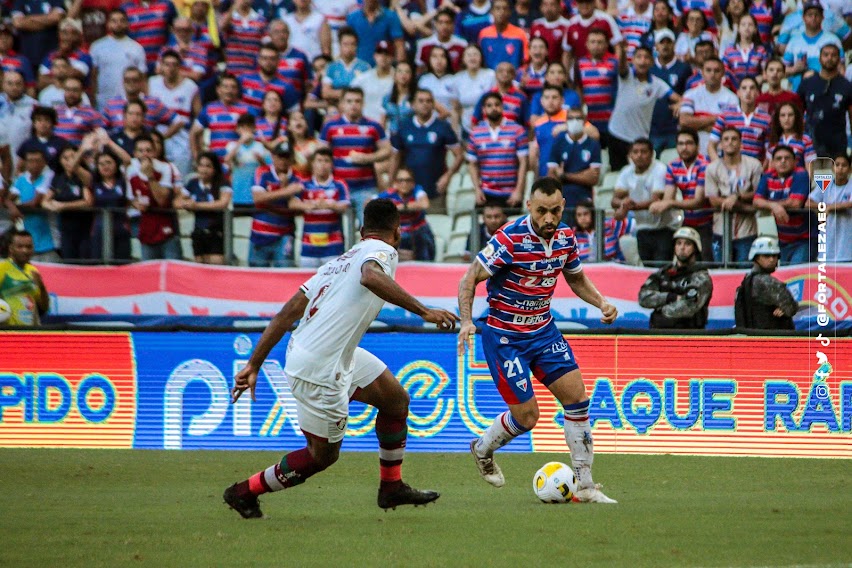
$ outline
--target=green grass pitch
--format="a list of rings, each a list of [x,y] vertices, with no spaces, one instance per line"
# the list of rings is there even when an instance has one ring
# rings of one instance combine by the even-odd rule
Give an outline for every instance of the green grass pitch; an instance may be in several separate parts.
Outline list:
[[[270,452],[186,452],[0,449],[0,567],[225,566],[407,566],[535,567],[540,566],[849,566],[852,559],[852,468],[847,460],[827,460],[597,455],[594,474],[620,505],[541,505],[531,493],[531,480],[536,468],[550,460],[568,461],[568,454],[499,454],[508,485],[498,490],[481,481],[468,454],[407,454],[403,475],[413,486],[441,490],[439,502],[424,508],[402,508],[385,513],[376,507],[378,465],[375,453],[344,453],[334,467],[297,488],[261,498],[267,520],[245,521],[223,504],[221,496],[224,487],[280,459]]]

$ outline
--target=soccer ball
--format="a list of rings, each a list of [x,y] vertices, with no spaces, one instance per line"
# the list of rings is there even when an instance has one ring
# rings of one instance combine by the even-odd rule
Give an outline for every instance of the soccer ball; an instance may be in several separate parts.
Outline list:
[[[577,489],[577,482],[574,471],[568,465],[558,462],[549,462],[540,468],[533,477],[533,490],[536,496],[544,503],[560,503],[571,502],[573,496]]]
[[[8,303],[1,299],[0,300],[0,325],[6,322],[10,319],[12,314],[11,309]]]

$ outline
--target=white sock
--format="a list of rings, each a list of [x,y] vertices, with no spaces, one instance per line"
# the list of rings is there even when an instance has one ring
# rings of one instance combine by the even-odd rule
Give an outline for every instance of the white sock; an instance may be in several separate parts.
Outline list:
[[[495,450],[506,445],[513,439],[529,430],[522,427],[512,416],[510,412],[506,411],[497,417],[475,444],[474,449],[476,453],[479,457],[488,457],[492,455]]]
[[[591,471],[594,454],[594,447],[589,418],[589,400],[580,403],[564,406],[564,421],[563,426],[566,442],[570,450],[572,465],[578,480],[580,490],[594,486]]]

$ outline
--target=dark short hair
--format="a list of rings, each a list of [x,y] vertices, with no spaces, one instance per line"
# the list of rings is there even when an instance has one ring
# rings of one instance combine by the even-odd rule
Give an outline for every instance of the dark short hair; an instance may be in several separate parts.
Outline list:
[[[587,38],[592,36],[593,35],[601,35],[606,39],[608,40],[608,36],[606,32],[599,28],[593,28],[589,30],[587,34]]]
[[[562,190],[562,184],[554,178],[545,176],[536,179],[532,185],[530,194],[537,192],[539,192],[549,196],[557,193],[561,194]]]
[[[364,208],[364,219],[363,228],[365,232],[395,232],[399,226],[400,220],[400,215],[395,203],[392,200],[384,198],[378,198],[370,201]]]
[[[426,88],[419,87],[415,89],[414,95],[415,99],[417,95],[421,93],[425,93],[428,94],[434,101],[434,95],[431,90]]]
[[[698,42],[697,42],[694,48],[695,49],[706,47],[710,47],[711,49],[715,50],[715,46],[712,41],[708,40],[702,40]]]
[[[497,201],[488,199],[490,200],[486,200],[485,204],[483,205],[483,209],[494,208],[500,209],[505,215],[505,209],[503,204]]]
[[[160,59],[161,61],[166,59],[167,57],[171,57],[177,59],[179,64],[182,64],[183,58],[177,50],[171,49],[167,49],[161,54]]]
[[[330,147],[323,146],[316,149],[313,153],[311,157],[311,161],[318,156],[323,156],[333,161],[333,152]]]
[[[238,87],[240,86],[239,79],[234,75],[230,73],[223,73],[217,77],[216,82],[217,87],[221,85],[228,80],[232,80],[236,83]]]
[[[501,95],[496,92],[488,92],[482,97],[481,102],[481,106],[483,109],[488,100],[493,99],[497,100],[502,106],[503,100]]]
[[[452,20],[455,21],[455,17],[456,17],[454,12],[448,8],[443,9],[439,10],[434,19],[436,20],[440,17],[444,16],[448,17]]]
[[[129,19],[127,13],[124,9],[120,8],[112,8],[107,14],[107,20],[113,15],[117,13],[117,14],[121,14],[125,19]]]
[[[824,49],[828,48],[832,48],[838,51],[838,55],[840,52],[840,48],[835,44],[831,43],[827,43],[820,48],[820,55]]]
[[[272,51],[276,53],[276,55],[280,55],[280,50],[271,43],[266,43],[261,45],[258,51],[258,55],[260,53],[259,52],[264,50],[268,51]]]
[[[46,161],[47,157],[47,154],[44,148],[36,146],[29,146],[24,152],[24,156],[25,160],[28,156],[35,154],[42,156]]]
[[[530,46],[532,45],[533,41],[539,41],[543,42],[546,48],[549,49],[550,45],[546,38],[539,36],[535,36],[531,38],[529,42]]]
[[[722,129],[721,134],[720,132],[720,137],[723,135],[727,132],[735,132],[740,140],[742,139],[742,134],[739,129],[734,126],[730,125],[728,125]]]
[[[348,26],[343,26],[338,32],[338,41],[342,40],[344,36],[349,36],[355,38],[356,44],[359,43],[359,38],[357,32],[352,27]]]
[[[50,107],[42,106],[34,106],[31,115],[31,119],[33,122],[38,118],[47,118],[54,126],[57,122],[57,114],[54,108]]]
[[[780,144],[773,149],[772,154],[773,160],[779,151],[785,151],[789,153],[795,158],[795,152],[793,148],[788,145]]]
[[[711,62],[715,62],[720,64],[723,68],[724,70],[725,65],[723,61],[717,56],[714,55],[707,58],[706,58],[702,65],[702,67],[708,63]]]
[[[543,96],[545,91],[550,91],[548,90],[556,91],[560,97],[564,96],[563,89],[558,86],[545,83],[544,87],[543,87],[541,92]]]
[[[842,152],[834,152],[832,156],[831,156],[833,160],[835,160],[839,158],[846,160],[847,164],[852,164],[852,160],[850,160],[850,158],[849,154],[844,151],[840,151]]]
[[[142,110],[143,116],[147,114],[147,105],[140,99],[136,101],[128,101],[124,104],[123,109],[123,113],[126,113],[130,107],[135,105],[140,107]]]
[[[250,113],[244,113],[238,117],[235,127],[246,126],[253,128],[256,126],[256,120],[254,115]]]
[[[135,141],[135,147],[138,147],[139,144],[143,142],[147,142],[154,146],[155,144],[152,135],[148,132],[137,137]]]
[[[364,90],[359,87],[347,87],[343,89],[341,96],[341,101],[347,94],[356,94],[360,95],[363,100],[364,96]]]
[[[15,237],[26,237],[33,238],[32,233],[25,229],[14,229],[14,228],[8,232],[8,243],[12,243]]]
[[[699,144],[699,137],[698,133],[695,129],[688,127],[680,127],[677,133],[676,140],[682,135],[686,135],[693,139],[695,144]]]
[[[743,82],[747,81],[751,81],[754,85],[757,90],[760,91],[760,86],[754,76],[749,75],[744,77],[740,80],[739,86],[742,86]]]
[[[644,45],[639,45],[641,46],[637,46],[633,53],[634,57],[638,52],[643,51],[647,53],[649,57],[653,60],[654,54],[653,56],[653,51],[648,47]]]
[[[645,145],[653,154],[653,144],[649,138],[641,137],[634,140],[631,145],[631,150],[638,145]]]
[[[582,200],[576,204],[576,208],[580,208],[581,207],[594,211],[595,207],[593,201],[589,199],[584,199]]]

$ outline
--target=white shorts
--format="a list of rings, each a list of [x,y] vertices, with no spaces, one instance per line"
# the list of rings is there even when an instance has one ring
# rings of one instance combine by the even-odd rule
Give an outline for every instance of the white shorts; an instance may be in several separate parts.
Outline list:
[[[381,360],[364,349],[359,347],[354,351],[352,370],[347,373],[341,373],[334,386],[320,385],[302,380],[297,377],[287,376],[291,392],[296,401],[298,419],[300,428],[305,432],[326,439],[330,442],[337,442],[343,439],[346,429],[349,410],[349,400],[358,388],[364,388],[371,384],[387,367]]]

